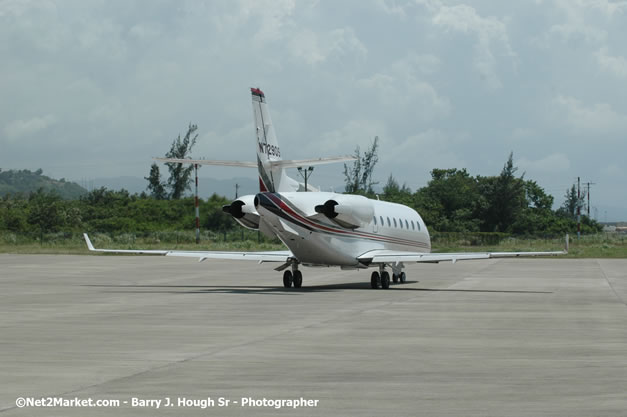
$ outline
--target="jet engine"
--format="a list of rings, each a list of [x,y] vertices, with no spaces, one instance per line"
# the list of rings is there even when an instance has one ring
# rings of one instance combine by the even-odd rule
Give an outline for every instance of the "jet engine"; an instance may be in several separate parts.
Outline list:
[[[222,206],[223,211],[233,216],[236,221],[243,226],[249,229],[258,230],[259,226],[260,217],[255,208],[254,203],[255,195],[246,195],[234,201],[229,205]]]
[[[352,229],[364,226],[372,221],[374,214],[374,209],[371,201],[362,196],[348,195],[338,195],[337,198],[327,200],[324,204],[315,206],[315,211],[324,215],[339,225],[343,227]]]

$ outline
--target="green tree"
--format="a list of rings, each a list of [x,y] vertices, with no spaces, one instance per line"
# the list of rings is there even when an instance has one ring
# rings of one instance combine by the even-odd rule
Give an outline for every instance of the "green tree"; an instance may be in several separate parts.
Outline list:
[[[564,197],[566,199],[558,211],[559,214],[575,221],[577,217],[578,207],[580,209],[584,206],[583,196],[578,197],[577,192],[576,186],[573,184],[571,188],[567,190]]]
[[[475,214],[481,200],[478,191],[476,180],[464,169],[454,169],[433,169],[431,173],[432,178],[427,185],[414,194],[415,207],[420,213],[424,213],[424,219],[438,231],[478,231],[478,221]]]
[[[225,197],[219,196],[214,193],[207,201],[205,212],[209,213],[205,220],[203,225],[209,230],[223,232],[234,228],[235,222],[230,214],[223,213],[222,206],[229,204],[230,200],[226,199]]]
[[[378,184],[373,179],[373,172],[378,160],[378,137],[377,135],[369,148],[362,157],[359,146],[357,145],[354,156],[357,158],[351,167],[344,163],[345,187],[346,193],[367,194],[374,194],[373,185]]]
[[[517,170],[513,163],[513,153],[510,153],[507,161],[498,177],[478,177],[481,193],[487,202],[482,218],[484,231],[493,232],[511,232],[513,224],[526,205],[526,197],[524,183],[524,173],[519,179],[514,175]]]
[[[151,194],[154,199],[161,200],[166,199],[167,195],[164,184],[161,180],[160,172],[159,167],[155,162],[151,166],[150,172],[148,177],[144,177],[149,183],[147,187]]]
[[[63,225],[63,217],[61,203],[61,198],[55,193],[48,193],[40,188],[35,192],[30,194],[28,202],[29,206],[28,222],[37,227],[40,234],[40,238],[43,240],[43,234],[56,231]]]
[[[170,175],[167,183],[170,190],[170,197],[173,199],[180,199],[185,191],[190,189],[191,176],[194,166],[192,165],[185,166],[180,163],[166,163]],[[170,151],[165,154],[167,158],[183,159],[188,158],[191,151],[196,142],[198,135],[196,133],[198,126],[190,123],[187,132],[183,138],[179,135],[173,142],[171,146]]]
[[[383,189],[383,193],[382,198],[383,200],[411,206],[413,202],[413,197],[410,189],[404,183],[401,187],[391,173]]]
[[[554,200],[553,196],[547,194],[542,187],[537,184],[537,182],[530,180],[524,181],[524,187],[527,204],[528,207],[531,207],[544,210],[551,210],[553,205]]]
[[[27,217],[28,205],[27,201],[22,197],[24,196],[18,194],[17,196],[4,196],[0,202],[0,227],[13,232],[25,232],[28,226]]]

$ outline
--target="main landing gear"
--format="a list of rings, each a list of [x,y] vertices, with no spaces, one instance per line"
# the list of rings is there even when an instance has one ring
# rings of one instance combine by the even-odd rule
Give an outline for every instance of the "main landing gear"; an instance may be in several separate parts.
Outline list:
[[[380,271],[376,271],[372,272],[371,277],[371,287],[374,289],[382,288],[384,289],[388,289],[390,285],[390,276],[388,272],[381,265]],[[393,272],[392,277],[392,282],[396,284],[397,283],[406,283],[406,273],[400,270],[398,270]]]
[[[289,270],[285,270],[283,277],[283,284],[285,288],[289,288],[293,286],[296,288],[301,288],[303,279],[301,271],[293,267],[293,272]]]

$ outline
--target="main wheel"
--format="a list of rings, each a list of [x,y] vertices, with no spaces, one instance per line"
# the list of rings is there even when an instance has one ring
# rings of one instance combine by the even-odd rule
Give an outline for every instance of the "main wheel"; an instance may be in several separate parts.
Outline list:
[[[400,280],[401,283],[405,283],[406,281],[406,276],[405,272],[401,272],[400,277],[399,276]]]
[[[371,275],[371,286],[374,290],[375,289],[379,288],[381,284],[381,280],[378,272],[377,271],[373,271]]]
[[[390,285],[390,279],[389,274],[387,271],[383,271],[381,275],[381,287],[384,289],[388,289]]]
[[[398,283],[399,279],[399,276],[397,274],[393,273],[392,278],[393,283]]]
[[[286,270],[283,275],[283,283],[285,288],[289,288],[292,286],[293,280],[292,272],[290,270]]]
[[[297,270],[295,270],[293,276],[293,283],[295,288],[301,288],[303,279],[301,271]]]

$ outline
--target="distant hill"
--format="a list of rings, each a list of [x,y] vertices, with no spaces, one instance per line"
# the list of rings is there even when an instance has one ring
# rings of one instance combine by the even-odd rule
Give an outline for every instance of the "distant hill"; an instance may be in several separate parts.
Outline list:
[[[42,188],[46,191],[53,191],[57,193],[64,199],[77,199],[82,195],[87,193],[87,190],[74,182],[67,181],[63,178],[58,180],[43,175],[41,168],[34,172],[26,170],[12,170],[4,171],[0,170],[0,197],[9,194],[23,193],[28,194]]]

